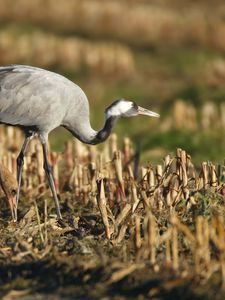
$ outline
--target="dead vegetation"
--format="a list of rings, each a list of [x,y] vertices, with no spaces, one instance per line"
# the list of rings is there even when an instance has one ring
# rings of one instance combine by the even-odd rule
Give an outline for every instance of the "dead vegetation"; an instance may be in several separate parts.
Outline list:
[[[170,4],[166,3],[158,4],[158,1],[116,1],[109,0],[104,2],[104,6],[101,1],[93,0],[77,1],[79,0],[58,0],[57,4],[51,0],[44,1],[38,0],[29,1],[25,0],[12,1],[8,0],[0,0],[0,16],[1,20],[6,22],[11,21],[21,22],[25,23],[29,22],[46,27],[53,27],[58,30],[70,32],[79,32],[91,36],[116,38],[135,45],[148,46],[165,44],[174,45],[180,44],[187,45],[191,44],[203,46],[209,46],[224,51],[225,45],[223,37],[224,33],[224,22],[223,18],[224,8],[223,2],[217,1],[215,5],[206,0],[203,6],[199,1],[196,6],[194,2],[187,1],[183,6],[179,1],[170,1]]]
[[[0,298],[5,300],[16,299],[176,299],[224,299],[225,279],[225,166],[223,161],[217,164],[206,161],[196,167],[188,153],[181,149],[174,149],[174,153],[161,158],[161,163],[156,165],[150,162],[140,163],[140,155],[127,137],[122,146],[118,147],[116,135],[112,135],[108,142],[99,147],[87,147],[73,140],[66,143],[62,154],[50,150],[50,159],[64,219],[62,223],[57,222],[53,200],[45,179],[41,147],[36,140],[32,140],[25,159],[18,223],[11,222],[10,210],[4,196],[0,197]],[[159,102],[180,99],[172,105],[170,117],[165,116],[157,126],[151,128],[153,134],[159,129],[161,133],[174,128],[199,133],[212,132],[219,133],[223,142],[224,120],[224,98],[225,66],[223,54],[225,48],[224,29],[224,4],[220,1],[167,1],[125,0],[121,1],[69,0],[65,1],[39,0],[0,0],[0,64],[20,63],[55,69],[64,72],[80,84],[80,79],[85,75],[82,85],[91,91],[97,108],[97,98],[104,99],[120,96],[131,97],[135,100]],[[13,128],[0,126],[0,160],[16,177],[16,158],[22,143],[21,133]],[[152,149],[148,128],[142,138],[150,142],[146,150]],[[211,142],[209,147],[216,150],[220,146]],[[116,86],[110,91],[110,80]],[[119,85],[113,82],[120,76]],[[165,103],[165,111],[171,106]]]
[[[109,74],[120,73],[124,75],[129,74],[131,75],[134,71],[134,61],[132,53],[127,47],[117,43],[95,42],[91,42],[84,39],[72,37],[63,37],[53,35],[55,34],[46,33],[36,30],[31,34],[22,32],[18,32],[9,28],[9,29],[0,32],[0,64],[5,65],[15,62],[23,64],[32,64],[46,68],[57,67],[69,71],[78,72],[87,69],[91,72],[97,72],[100,74]],[[16,47],[17,51],[13,51]]]
[[[175,100],[171,110],[171,115],[164,119],[159,125],[161,129],[165,131],[171,129],[178,129],[183,130],[181,129],[189,130],[193,132],[195,131],[212,132],[216,132],[221,131],[222,133],[225,129],[225,103],[220,103],[219,105],[212,101],[205,101],[201,106],[197,108],[193,104],[188,102],[181,99]]]
[[[225,198],[225,164],[215,165],[209,162],[204,162],[197,169],[193,164],[190,156],[183,150],[177,149],[175,156],[167,155],[161,164],[155,165],[150,164],[140,165],[133,147],[129,139],[125,138],[121,151],[118,147],[116,137],[112,135],[108,142],[101,148],[85,146],[76,141],[67,141],[63,153],[50,152],[56,186],[61,195],[60,201],[64,218],[63,223],[57,223],[53,202],[45,182],[42,164],[41,150],[36,140],[32,141],[26,157],[18,224],[10,222],[9,210],[3,198],[1,202],[0,222],[1,234],[0,250],[1,272],[1,294],[4,299],[31,299],[34,295],[45,298],[48,293],[68,300],[75,292],[79,299],[98,299],[105,296],[135,299],[139,296],[161,299],[175,297],[186,290],[186,299],[193,299],[197,294],[210,296],[218,288],[217,298],[208,299],[222,299],[225,286],[225,229],[224,225],[225,215],[224,204]],[[9,127],[1,130],[1,159],[15,175],[15,159],[21,139],[19,131]]]

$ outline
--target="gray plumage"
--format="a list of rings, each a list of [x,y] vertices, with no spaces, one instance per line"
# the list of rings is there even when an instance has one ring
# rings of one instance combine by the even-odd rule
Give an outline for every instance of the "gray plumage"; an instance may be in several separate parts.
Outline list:
[[[61,75],[43,69],[27,66],[12,65],[8,67],[0,67],[0,122],[8,124],[25,126],[28,130],[31,125],[37,127],[39,134],[46,139],[49,132],[59,126],[65,126],[74,131],[74,135],[78,136],[83,142],[87,142],[97,133],[90,127],[89,114],[89,107],[87,97],[80,87]]]
[[[37,135],[42,143],[44,160],[44,167],[54,199],[58,218],[62,218],[60,211],[59,205],[52,174],[48,161],[47,148],[48,135],[55,127],[62,126],[69,130],[72,134],[84,143],[95,144],[102,142],[108,137],[112,129],[119,117],[130,117],[140,115],[144,115],[158,117],[158,114],[138,106],[135,102],[122,99],[114,102],[105,110],[105,124],[101,130],[97,131],[91,128],[89,117],[89,104],[86,95],[80,87],[61,75],[42,69],[34,67],[21,65],[9,65],[11,66],[0,67],[0,123],[20,126],[24,131],[26,137],[20,153],[17,159],[17,178],[18,182],[17,201],[18,205],[24,155],[30,139]],[[15,212],[15,220],[17,217],[17,206]]]

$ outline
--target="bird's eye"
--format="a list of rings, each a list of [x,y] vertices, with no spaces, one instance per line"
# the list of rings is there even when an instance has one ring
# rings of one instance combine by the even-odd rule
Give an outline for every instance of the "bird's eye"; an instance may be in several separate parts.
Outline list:
[[[138,110],[138,106],[133,100],[132,104],[133,108],[137,110]]]
[[[11,190],[11,195],[14,196],[16,195],[17,191],[14,189]]]

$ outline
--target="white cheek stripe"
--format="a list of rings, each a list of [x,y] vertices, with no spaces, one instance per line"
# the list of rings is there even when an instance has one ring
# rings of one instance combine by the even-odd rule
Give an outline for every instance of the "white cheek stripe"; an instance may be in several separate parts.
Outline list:
[[[107,111],[107,115],[108,117],[111,116],[119,116],[126,113],[128,111],[132,108],[133,104],[132,102],[128,101],[121,101],[119,102],[112,107]]]

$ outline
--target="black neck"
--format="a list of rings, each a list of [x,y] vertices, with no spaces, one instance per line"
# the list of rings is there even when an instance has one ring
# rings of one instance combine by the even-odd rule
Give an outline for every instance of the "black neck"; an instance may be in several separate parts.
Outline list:
[[[88,125],[87,127],[79,129],[80,130],[74,130],[73,126],[63,125],[63,127],[64,127],[68,130],[77,138],[82,142],[87,144],[91,144],[93,145],[98,144],[106,140],[110,134],[118,118],[119,117],[112,116],[106,119],[106,120],[103,128],[97,132],[90,127],[92,126]]]
[[[108,138],[111,133],[112,129],[115,125],[116,121],[117,121],[118,117],[112,116],[108,118],[107,118],[105,122],[104,127],[99,131],[98,131],[96,135],[92,141],[91,144],[96,144],[100,143],[104,141]]]

